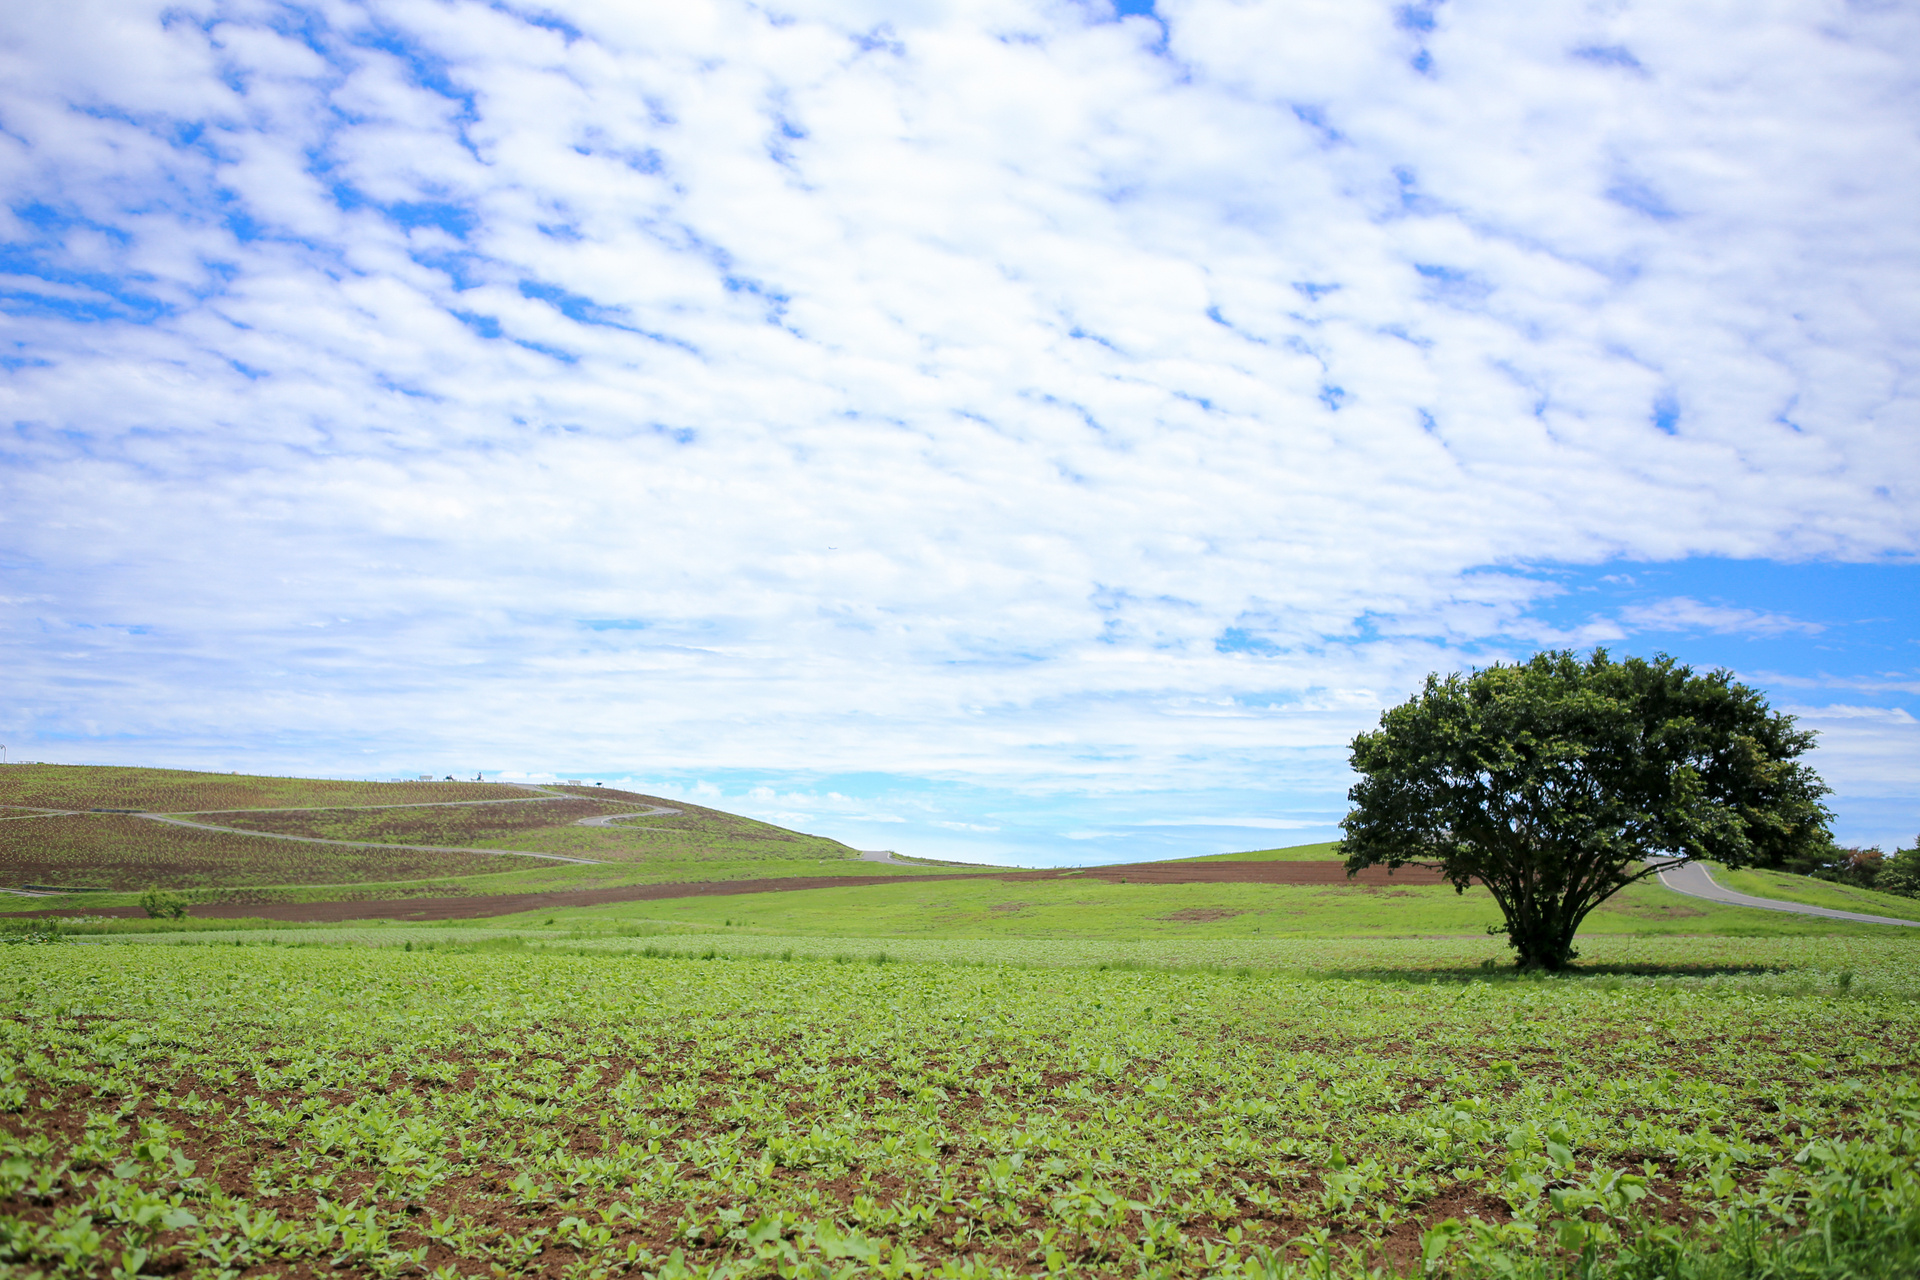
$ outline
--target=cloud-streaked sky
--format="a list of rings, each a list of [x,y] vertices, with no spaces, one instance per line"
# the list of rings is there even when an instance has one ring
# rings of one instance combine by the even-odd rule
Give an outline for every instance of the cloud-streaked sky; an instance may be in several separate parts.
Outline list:
[[[1326,839],[1344,806],[1346,741],[1432,671],[1592,643],[1730,666],[1818,729],[1843,839],[1908,844],[1920,822],[1920,386],[1920,10],[1884,4],[1240,2],[936,3],[81,3],[29,0],[0,13],[0,666],[0,728],[14,757],[380,776],[429,771],[623,779],[880,848],[991,860],[1094,861]]]

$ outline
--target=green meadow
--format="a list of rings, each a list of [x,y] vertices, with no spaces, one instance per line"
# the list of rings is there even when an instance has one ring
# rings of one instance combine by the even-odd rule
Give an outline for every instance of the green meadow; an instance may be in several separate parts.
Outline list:
[[[1128,884],[1075,876],[1058,880],[1010,882],[986,878],[706,897],[538,911],[501,920],[525,922],[548,918],[585,925],[629,920],[772,934],[888,938],[1144,938],[1482,936],[1501,916],[1484,889],[1457,893],[1449,886],[1368,887],[1352,885]],[[1711,903],[1644,882],[1621,893],[1590,916],[1581,936],[1813,936],[1884,932],[1887,926],[1857,925]]]

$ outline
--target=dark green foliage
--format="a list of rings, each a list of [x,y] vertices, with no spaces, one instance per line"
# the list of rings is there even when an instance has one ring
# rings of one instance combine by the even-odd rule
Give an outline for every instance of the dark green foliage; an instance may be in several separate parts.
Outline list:
[[[189,903],[183,895],[156,887],[150,887],[140,895],[139,904],[150,918],[164,918],[177,919],[185,916]]]
[[[1434,865],[1461,891],[1477,879],[1494,895],[1522,967],[1562,968],[1574,958],[1574,933],[1590,911],[1625,886],[1654,872],[1647,860],[1664,855],[1712,860],[1730,867],[1777,865],[1832,850],[1822,781],[1798,758],[1815,739],[1723,670],[1700,675],[1670,658],[1612,660],[1602,648],[1584,663],[1571,651],[1542,653],[1521,664],[1500,664],[1466,675],[1430,676],[1419,696],[1382,714],[1380,730],[1355,737],[1350,762],[1364,778],[1349,792],[1354,808],[1342,824],[1349,873],[1377,863]]]
[[[1830,851],[1824,856],[1817,854],[1802,857],[1789,864],[1785,869],[1838,884],[1920,898],[1920,849],[1898,850],[1892,855],[1886,855],[1878,848],[1845,847]]]
[[[1910,897],[1920,897],[1920,839],[1916,839],[1916,848],[1899,851],[1892,857],[1884,860],[1880,866],[1873,885],[1874,889]]]

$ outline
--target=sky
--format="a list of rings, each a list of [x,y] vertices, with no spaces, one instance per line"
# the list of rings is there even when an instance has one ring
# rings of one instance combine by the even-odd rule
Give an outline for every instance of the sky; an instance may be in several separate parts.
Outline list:
[[[1842,842],[1907,847],[1920,829],[1920,9],[1832,0],[1516,3],[1222,0],[561,3],[24,0],[0,12],[0,718],[9,758],[340,776],[582,777],[719,806],[875,849],[1040,866],[1187,855],[1330,840],[1346,804],[1348,743],[1435,672],[1590,646],[1729,668],[1811,729]]]

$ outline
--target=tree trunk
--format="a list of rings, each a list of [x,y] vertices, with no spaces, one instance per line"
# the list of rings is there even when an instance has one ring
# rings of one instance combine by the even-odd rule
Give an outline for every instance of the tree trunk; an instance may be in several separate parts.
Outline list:
[[[1536,888],[1535,892],[1501,895],[1507,935],[1517,953],[1516,966],[1523,970],[1559,971],[1568,968],[1577,955],[1572,944],[1582,913],[1563,912],[1552,902],[1543,902]]]

